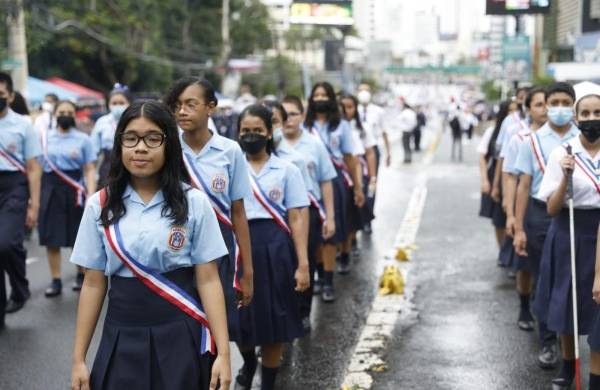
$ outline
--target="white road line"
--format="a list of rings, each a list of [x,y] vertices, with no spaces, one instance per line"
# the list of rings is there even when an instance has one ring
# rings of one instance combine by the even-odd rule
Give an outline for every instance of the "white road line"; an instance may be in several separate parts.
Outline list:
[[[347,368],[342,387],[344,389],[371,389],[374,381],[370,373],[388,369],[383,357],[398,320],[403,319],[408,324],[416,319],[417,314],[412,303],[412,299],[415,287],[410,281],[408,276],[413,266],[411,262],[398,263],[395,259],[396,253],[399,248],[415,247],[416,238],[427,196],[427,189],[426,184],[428,176],[426,169],[422,169],[417,180],[417,185],[412,192],[403,220],[395,239],[394,246],[389,255],[379,262],[378,271],[380,275],[386,265],[394,264],[400,268],[405,281],[408,281],[403,295],[377,295],[373,301],[366,322]],[[424,168],[431,164],[433,157],[441,136],[441,130],[436,136],[423,161]]]

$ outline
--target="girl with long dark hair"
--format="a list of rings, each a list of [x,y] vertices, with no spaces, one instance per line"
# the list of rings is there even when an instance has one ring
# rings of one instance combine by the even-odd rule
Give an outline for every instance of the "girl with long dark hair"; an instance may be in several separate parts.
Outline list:
[[[72,262],[87,269],[79,303],[72,367],[72,388],[113,389],[202,389],[215,388],[219,381],[222,389],[228,389],[231,378],[229,348],[224,299],[217,266],[214,261],[227,253],[215,215],[205,195],[188,184],[176,122],[168,107],[156,101],[139,101],[126,109],[117,126],[108,176],[108,186],[91,197],[87,203],[71,258]],[[110,284],[108,308],[99,347],[90,375],[84,363],[108,287],[108,277]],[[217,353],[215,361],[202,355],[208,352]]]
[[[352,202],[360,208],[364,205],[365,199],[362,187],[362,179],[356,169],[359,160],[354,156],[355,147],[352,135],[352,130],[348,122],[342,119],[333,87],[328,82],[321,82],[314,85],[308,100],[308,106],[304,126],[306,131],[316,136],[325,146],[336,169],[338,176],[333,180],[335,219],[336,231],[332,238],[325,241],[322,247],[323,271],[324,284],[322,294],[323,302],[333,302],[335,298],[333,283],[333,272],[335,267],[337,246],[345,241],[348,235],[349,227],[346,212],[346,202]],[[345,273],[349,272],[350,260],[349,256],[340,258],[340,272]]]
[[[246,155],[252,188],[252,195],[245,199],[246,208],[249,222],[255,282],[254,298],[248,307],[241,308],[239,312],[242,335],[239,345],[245,363],[237,377],[237,383],[249,390],[257,367],[256,346],[261,346],[262,362],[262,390],[274,390],[276,376],[282,357],[283,345],[303,335],[302,324],[298,304],[297,292],[305,291],[309,285],[306,230],[301,210],[309,206],[307,191],[299,170],[292,164],[281,159],[274,155],[273,131],[270,110],[262,105],[251,105],[241,113],[238,124],[240,144]]]

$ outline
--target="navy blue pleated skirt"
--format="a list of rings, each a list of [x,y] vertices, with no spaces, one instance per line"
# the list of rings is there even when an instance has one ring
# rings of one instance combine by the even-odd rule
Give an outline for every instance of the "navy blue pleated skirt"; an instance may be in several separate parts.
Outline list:
[[[502,266],[510,269],[514,269],[516,260],[516,254],[514,250],[513,243],[513,238],[507,235],[501,244],[499,254],[499,261]]]
[[[227,317],[229,336],[231,341],[239,341],[241,332],[239,323],[238,302],[238,294],[233,285],[235,274],[234,241],[232,231],[226,226],[220,222],[221,232],[229,253],[227,256],[223,256],[219,261],[219,272],[224,294],[227,313]],[[240,278],[243,274],[242,265],[240,260],[240,268],[238,274]]]
[[[101,340],[91,373],[91,388],[95,390],[144,390],[148,389],[181,390],[193,390],[208,389],[213,358],[209,353],[201,355],[201,328],[198,323],[178,308],[152,291],[136,278],[111,276],[108,307]],[[199,301],[192,266],[164,273],[166,277]]]
[[[291,238],[271,219],[256,219],[249,221],[254,271],[254,297],[250,305],[239,310],[242,335],[240,342],[242,346],[253,346],[269,344],[290,342],[304,335],[299,310],[299,301],[295,288],[295,274],[297,267],[297,261]]]
[[[540,271],[536,292],[536,308],[539,308],[550,330],[563,334],[573,334],[573,311],[571,291],[571,268],[569,222],[569,213],[567,209],[563,209],[559,215],[553,218],[544,246]],[[598,307],[592,299],[592,293],[595,271],[595,259],[597,230],[600,219],[600,210],[585,210],[575,209],[574,214],[576,267],[577,295],[579,334],[589,334]]]
[[[73,247],[84,210],[84,206],[76,206],[77,196],[77,192],[71,187],[64,182],[54,173],[44,173],[42,177],[40,204],[40,209],[38,221],[39,242],[41,246],[56,247]],[[63,172],[78,182],[81,178],[81,171],[77,170]]]
[[[345,184],[340,170],[336,168],[338,176],[332,180],[334,200],[334,209],[335,215],[336,231],[333,237],[325,241],[326,244],[337,244],[343,242],[347,237],[350,228],[347,213],[347,203],[349,199],[353,199],[352,189],[349,189]]]

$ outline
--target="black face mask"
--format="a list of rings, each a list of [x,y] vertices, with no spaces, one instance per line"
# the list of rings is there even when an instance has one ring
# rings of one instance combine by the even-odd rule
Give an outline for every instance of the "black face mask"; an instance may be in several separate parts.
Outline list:
[[[75,126],[75,118],[74,118],[70,116],[58,116],[56,119],[59,127],[65,130]]]
[[[329,111],[330,109],[330,101],[328,100],[320,100],[316,101],[313,101],[313,105],[315,112],[321,113],[325,113]]]
[[[239,142],[243,151],[249,154],[253,155],[258,153],[262,151],[266,146],[267,141],[267,137],[263,135],[256,133],[249,133],[251,134],[246,134],[241,137]]]
[[[587,120],[579,122],[579,128],[582,134],[588,142],[592,143],[592,144],[596,142],[600,137],[600,120]]]
[[[8,103],[8,102],[7,98],[0,98],[0,112],[3,111],[7,107]]]

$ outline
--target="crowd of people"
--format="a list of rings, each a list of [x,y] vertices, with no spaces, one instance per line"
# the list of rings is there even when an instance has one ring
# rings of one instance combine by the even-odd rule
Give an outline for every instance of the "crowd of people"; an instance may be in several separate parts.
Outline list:
[[[378,168],[391,162],[390,146],[383,123],[383,110],[372,102],[369,84],[361,84],[356,94],[337,94],[329,82],[316,83],[306,101],[296,96],[247,103],[237,116],[236,131],[221,135],[212,119],[219,104],[215,89],[205,79],[190,77],[176,81],[160,100],[134,100],[128,88],[117,84],[107,99],[109,112],[98,119],[90,135],[76,129],[76,104],[47,95],[42,114],[34,121],[14,111],[15,93],[10,75],[0,72],[0,329],[6,330],[5,314],[17,313],[31,296],[26,275],[24,240],[27,229],[38,229],[39,244],[46,247],[51,281],[44,295],[50,299],[62,294],[61,248],[73,248],[70,260],[78,269],[73,289],[80,292],[72,367],[72,389],[174,388],[187,389],[228,388],[231,381],[229,341],[235,342],[245,362],[235,379],[238,386],[249,389],[260,363],[262,389],[274,389],[284,344],[311,332],[311,303],[316,296],[326,303],[335,302],[334,273],[349,274],[358,231],[369,234],[375,204]],[[85,359],[107,292],[109,299],[100,342],[91,371],[86,367]],[[5,273],[9,280],[10,294],[6,296]]]
[[[499,249],[498,264],[508,270],[508,276],[516,279],[515,287],[520,303],[515,309],[518,329],[528,332],[536,330],[540,348],[536,361],[542,369],[560,368],[552,382],[553,389],[569,389],[576,375],[575,344],[579,335],[586,335],[591,351],[589,381],[589,389],[600,389],[600,251],[596,251],[600,229],[600,92],[586,93],[578,97],[572,85],[561,81],[546,87],[519,88],[513,99],[501,103],[493,125],[486,130],[479,145],[482,201],[479,214],[492,220]],[[569,232],[570,215],[567,202],[570,197],[573,203],[574,238]],[[575,269],[571,269],[571,245],[575,246]],[[576,287],[576,308],[572,302],[572,279]]]

